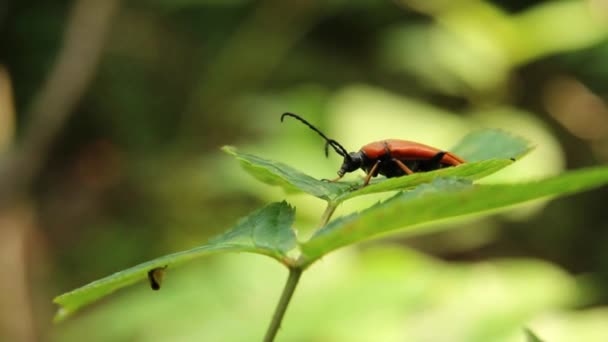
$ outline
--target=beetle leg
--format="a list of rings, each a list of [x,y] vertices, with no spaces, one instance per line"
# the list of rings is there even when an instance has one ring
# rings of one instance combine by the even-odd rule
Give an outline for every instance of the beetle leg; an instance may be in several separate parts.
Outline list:
[[[439,168],[441,165],[441,161],[446,153],[447,152],[441,151],[436,154],[430,159],[428,160],[428,164],[434,169]]]
[[[414,173],[414,172],[401,161],[395,158],[393,158],[392,161],[396,163],[407,175],[410,175]]]
[[[337,178],[330,180],[325,180],[331,183],[337,182],[338,181],[342,178],[344,177],[342,176],[338,176]]]
[[[364,182],[363,187],[364,187],[369,184],[370,181],[376,172],[378,167],[381,162],[382,161],[378,160],[376,162],[370,170],[367,175]]]

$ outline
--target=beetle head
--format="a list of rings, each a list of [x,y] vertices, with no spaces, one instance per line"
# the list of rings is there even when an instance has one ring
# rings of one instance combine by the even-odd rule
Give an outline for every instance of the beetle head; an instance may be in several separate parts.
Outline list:
[[[351,152],[344,156],[344,160],[342,165],[338,173],[341,178],[344,174],[352,172],[357,170],[363,166],[364,162],[365,155],[360,151],[358,152]]]

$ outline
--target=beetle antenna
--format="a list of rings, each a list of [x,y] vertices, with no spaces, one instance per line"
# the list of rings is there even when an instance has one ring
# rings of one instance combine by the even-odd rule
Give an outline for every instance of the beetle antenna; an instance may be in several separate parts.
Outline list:
[[[281,115],[281,123],[286,116],[292,117],[298,120],[304,124],[317,133],[326,140],[325,149],[325,153],[327,157],[330,145],[336,152],[338,154],[350,160],[350,157],[347,151],[343,146],[333,139],[328,138],[326,135],[317,128],[301,117],[297,115],[292,113],[286,112]]]
[[[327,141],[325,145],[325,153],[327,157],[329,153],[329,146],[333,146],[331,147],[340,155],[349,158],[348,152],[347,152],[345,148],[336,141],[332,139],[327,140]]]

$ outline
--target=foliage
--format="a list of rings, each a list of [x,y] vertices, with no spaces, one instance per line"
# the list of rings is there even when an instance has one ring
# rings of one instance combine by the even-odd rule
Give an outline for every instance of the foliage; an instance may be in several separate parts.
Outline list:
[[[322,219],[322,227],[307,241],[300,241],[296,253],[291,252],[296,246],[295,231],[292,226],[295,211],[285,202],[271,204],[242,219],[235,227],[204,245],[193,249],[159,258],[115,274],[58,297],[54,301],[62,306],[57,316],[58,321],[79,308],[118,289],[143,278],[153,268],[166,266],[173,267],[187,260],[216,252],[249,252],[271,256],[299,274],[320,258],[338,248],[373,238],[380,234],[395,231],[406,231],[410,234],[422,234],[428,231],[423,224],[445,218],[499,209],[531,200],[581,191],[608,183],[608,169],[604,167],[569,172],[555,177],[528,183],[495,185],[474,185],[471,181],[497,171],[529,151],[528,145],[522,140],[500,131],[474,133],[454,148],[466,159],[477,160],[460,166],[398,178],[378,181],[368,187],[360,188],[360,182],[350,183],[331,183],[313,178],[286,165],[248,154],[241,154],[233,148],[225,148],[226,152],[235,156],[247,171],[260,180],[269,184],[278,185],[289,191],[302,191],[328,201],[328,208]],[[346,199],[370,193],[400,190],[391,198],[362,211],[328,222],[336,206]],[[486,152],[486,148],[494,151],[497,156],[510,159],[495,159],[485,160],[479,154]],[[285,309],[293,292],[288,294]]]
[[[55,320],[61,320],[70,315],[79,308],[111,293],[118,289],[131,284],[146,277],[148,272],[158,267],[174,267],[189,260],[206,255],[223,252],[245,252],[256,253],[272,257],[281,262],[286,262],[288,251],[295,247],[296,243],[294,231],[290,229],[294,219],[295,210],[286,203],[274,203],[253,213],[239,221],[234,227],[225,233],[211,240],[206,244],[192,249],[168,255],[143,263],[127,270],[122,271],[55,298],[55,302],[62,306],[58,313]]]
[[[461,196],[479,201],[470,205],[486,206],[475,191],[491,191],[480,184],[504,184],[493,191],[497,200],[520,200],[506,182],[543,179],[570,170],[608,162],[606,94],[608,94],[608,17],[601,1],[398,0],[377,1],[286,2],[277,0],[136,0],[126,1],[9,2],[0,6],[0,191],[9,207],[8,224],[0,224],[0,248],[8,254],[8,274],[0,297],[0,340],[31,340],[70,330],[92,340],[173,340],[203,329],[203,337],[188,340],[249,340],[263,333],[264,305],[274,301],[282,274],[279,262],[308,268],[291,307],[281,338],[306,340],[391,340],[375,335],[405,325],[413,334],[392,340],[433,339],[414,331],[438,330],[423,323],[431,321],[454,334],[435,340],[498,341],[502,327],[516,329],[517,341],[522,341],[522,325],[546,341],[608,341],[603,328],[608,316],[601,308],[608,303],[608,268],[604,251],[608,243],[605,188],[551,202],[545,199],[505,214],[413,224],[426,219],[423,212],[401,214],[399,210],[420,210],[414,203],[439,196]],[[442,300],[442,290],[432,289],[433,293],[415,292],[417,298],[429,298],[423,308],[398,291],[406,285],[414,287],[427,274],[420,269],[382,286],[382,279],[389,273],[382,266],[402,267],[388,254],[374,265],[388,273],[374,273],[366,267],[361,252],[374,243],[333,252],[344,245],[390,234],[400,245],[412,245],[428,254],[453,261],[449,265],[423,264],[431,272],[480,267],[487,275],[507,272],[497,265],[496,256],[538,257],[584,277],[586,299],[559,308],[598,307],[559,313],[554,306],[540,323],[502,303],[497,311],[456,291],[450,293],[461,298],[460,305]],[[289,110],[303,115],[353,151],[364,143],[394,137],[429,143],[468,156],[470,165],[397,179],[377,179],[369,186],[359,190],[356,174],[335,185],[316,181],[333,176],[340,161],[335,154],[323,160],[319,138],[298,125],[278,125],[277,113]],[[28,322],[49,322],[54,307],[47,294],[61,292],[162,254],[193,248],[265,203],[286,201],[298,209],[283,238],[260,244],[260,239],[214,247],[212,242],[169,260],[157,259],[132,273],[63,298],[66,314],[133,281],[145,279],[148,268],[170,266],[161,293],[150,291],[146,284],[132,286],[62,325],[23,327]],[[463,135],[485,127],[499,127],[533,140],[537,150],[525,158],[498,153],[493,144],[506,145],[490,137],[452,146]],[[224,263],[233,253],[197,260],[202,271],[181,283],[179,262],[200,256],[250,248],[272,258],[260,257],[278,271],[258,274],[250,269]],[[527,301],[532,287],[505,285],[508,298],[499,303]],[[326,278],[315,278],[315,271],[343,260],[334,268],[333,294],[324,288]],[[231,152],[254,177],[243,177],[232,158],[216,148],[230,143],[240,148]],[[368,322],[351,309],[354,298],[362,299],[360,310],[374,310],[377,321]],[[338,219],[318,225],[319,214],[326,200],[330,202],[324,218],[330,219],[333,207]],[[235,315],[249,318],[238,332],[227,326]],[[391,222],[378,231],[367,227],[371,219]],[[246,253],[239,261],[247,266],[254,264],[258,254]],[[35,239],[25,245],[17,236],[29,236],[34,217]],[[531,283],[546,272],[517,274]],[[104,6],[118,4],[112,17],[102,15]],[[470,277],[486,293],[487,278]],[[346,275],[343,258],[360,271]],[[2,172],[15,161],[23,172]],[[398,218],[389,220],[374,210],[385,210]],[[428,319],[428,303],[436,304],[436,314]],[[415,192],[421,198],[406,198],[397,191]],[[42,118],[70,115],[67,119],[46,122]],[[465,214],[451,205],[443,214]],[[459,283],[456,277],[444,277],[438,283]],[[472,158],[466,150],[483,146]],[[320,323],[328,335],[313,332]],[[24,191],[16,197],[11,187]],[[315,262],[322,253],[333,253]],[[484,311],[476,317],[467,312]]]

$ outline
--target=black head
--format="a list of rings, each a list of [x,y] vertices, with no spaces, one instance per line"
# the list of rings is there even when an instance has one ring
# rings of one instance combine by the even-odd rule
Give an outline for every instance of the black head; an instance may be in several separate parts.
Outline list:
[[[345,157],[342,165],[338,173],[341,178],[344,174],[352,172],[357,170],[363,166],[366,158],[363,153],[359,151],[360,152],[352,152],[347,154],[348,158]]]
[[[304,124],[324,138],[326,142],[325,147],[325,153],[327,157],[329,153],[329,147],[331,146],[336,153],[344,157],[344,161],[341,168],[338,172],[339,175],[342,176],[347,172],[351,172],[361,167],[363,155],[359,152],[355,152],[349,153],[343,146],[333,139],[328,138],[326,135],[317,128],[301,117],[295,114],[291,113],[284,113],[281,117],[281,123],[286,116],[295,118]]]

